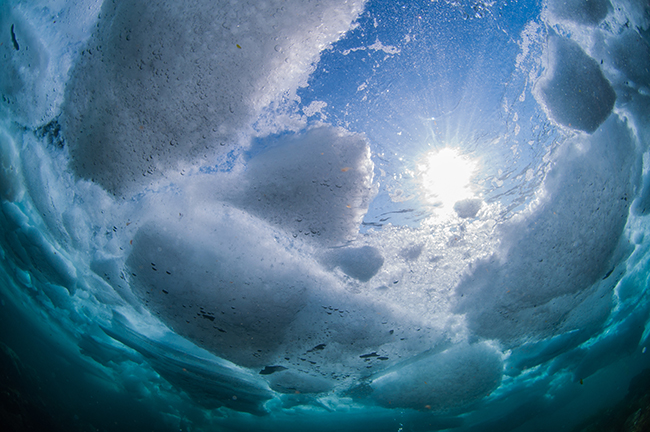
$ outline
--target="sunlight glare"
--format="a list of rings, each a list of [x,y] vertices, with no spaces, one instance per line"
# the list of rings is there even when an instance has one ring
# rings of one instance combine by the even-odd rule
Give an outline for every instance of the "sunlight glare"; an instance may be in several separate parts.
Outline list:
[[[431,152],[426,155],[422,164],[418,166],[426,200],[430,203],[439,207],[445,212],[450,212],[456,202],[475,197],[471,187],[471,180],[477,169],[476,163],[468,158],[461,155],[458,150],[446,147],[438,151]]]

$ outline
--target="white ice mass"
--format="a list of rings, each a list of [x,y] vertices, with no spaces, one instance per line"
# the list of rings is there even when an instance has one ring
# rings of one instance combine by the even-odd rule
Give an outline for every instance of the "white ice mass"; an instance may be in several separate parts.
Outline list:
[[[650,7],[645,0],[449,1],[319,0],[212,1],[4,0],[0,4],[0,305],[2,342],[34,370],[57,370],[44,379],[45,401],[81,430],[89,425],[102,430],[175,430],[570,431],[622,400],[649,365],[650,271]],[[98,407],[86,404],[89,397],[121,413],[108,423]]]

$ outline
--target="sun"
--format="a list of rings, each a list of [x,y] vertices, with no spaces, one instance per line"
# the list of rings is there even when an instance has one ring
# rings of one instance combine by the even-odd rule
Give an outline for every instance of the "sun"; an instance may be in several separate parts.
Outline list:
[[[476,162],[465,156],[461,155],[458,149],[446,147],[442,149],[428,153],[423,159],[422,163],[418,165],[419,176],[424,190],[425,200],[439,208],[442,213],[451,213],[454,203],[475,197],[471,187],[471,181],[477,170]]]

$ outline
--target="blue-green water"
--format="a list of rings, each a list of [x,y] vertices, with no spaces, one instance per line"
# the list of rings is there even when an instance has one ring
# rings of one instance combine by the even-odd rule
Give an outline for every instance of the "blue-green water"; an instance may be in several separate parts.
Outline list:
[[[381,1],[153,2],[74,1],[3,2],[1,6],[0,234],[1,264],[2,419],[12,430],[353,431],[570,431],[589,421],[604,428],[624,420],[647,388],[648,302],[650,183],[647,149],[650,137],[650,9],[644,0],[519,2]]]

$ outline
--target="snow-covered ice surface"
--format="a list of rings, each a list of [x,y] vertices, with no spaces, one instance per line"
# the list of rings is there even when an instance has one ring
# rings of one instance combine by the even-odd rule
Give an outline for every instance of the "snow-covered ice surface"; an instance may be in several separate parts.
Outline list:
[[[650,366],[650,297],[647,292],[650,268],[650,7],[645,0],[451,1],[312,0],[216,1],[3,0],[0,4],[0,93],[0,331],[4,352],[39,379],[38,402],[65,430],[384,431],[567,431],[621,400],[635,377]]]

